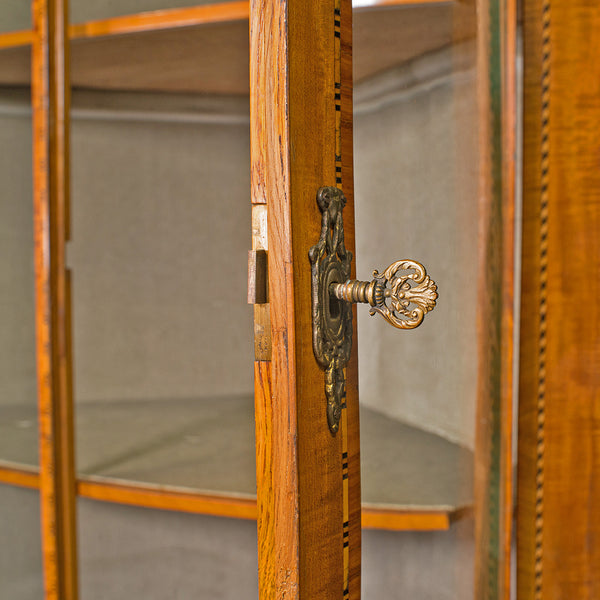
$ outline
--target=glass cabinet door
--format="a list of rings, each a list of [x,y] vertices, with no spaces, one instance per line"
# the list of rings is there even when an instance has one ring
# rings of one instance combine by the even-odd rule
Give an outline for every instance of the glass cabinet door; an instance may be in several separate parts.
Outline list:
[[[404,517],[406,531],[391,532],[369,529],[363,532],[363,597],[389,597],[398,588],[409,598],[474,598],[475,564],[473,481],[479,360],[477,330],[479,261],[479,149],[477,47],[477,22],[474,4],[447,4],[365,8],[354,16],[354,145],[357,278],[369,280],[374,267],[381,271],[397,259],[411,258],[423,264],[437,285],[438,303],[415,331],[398,331],[360,306],[358,316],[359,387],[361,415],[362,501],[385,516],[390,524]]]
[[[300,597],[336,598],[385,597],[403,594],[412,598],[499,598],[508,595],[511,535],[511,434],[513,315],[513,153],[514,99],[510,94],[515,60],[514,5],[494,2],[360,2],[351,18],[349,3],[290,2],[283,6],[265,1],[251,18],[251,57],[257,57],[252,92],[257,126],[263,126],[253,159],[255,204],[266,201],[269,223],[269,267],[273,355],[269,385],[256,416],[274,447],[266,456],[265,481],[258,489],[260,587],[264,598],[277,597],[288,583],[277,572],[291,572]],[[271,549],[289,534],[300,559],[281,556]],[[342,324],[349,300],[357,303],[358,335]],[[410,321],[423,322],[413,331],[398,331],[378,316],[392,311],[400,329],[412,329]],[[357,485],[362,499],[362,536],[356,527]],[[269,528],[271,515],[290,514],[285,526]],[[271,83],[284,73],[287,88],[282,92]],[[328,420],[331,404],[340,416],[334,429]],[[261,41],[262,28],[270,28],[270,41]],[[359,419],[361,474],[357,470]],[[362,586],[357,567],[362,544]],[[384,294],[381,284],[384,271],[389,286]],[[343,338],[353,345],[347,358]],[[286,467],[295,464],[295,479]]]
[[[210,54],[215,37],[237,36],[232,46],[243,45],[248,24],[184,21],[185,27],[164,22],[136,35],[115,32],[107,37],[72,41],[71,154],[71,238],[68,244],[68,266],[72,274],[72,318],[76,469],[79,482],[78,515],[80,598],[121,598],[124,593],[159,599],[171,593],[183,599],[192,594],[223,599],[256,594],[255,490],[252,351],[252,309],[247,303],[247,254],[251,237],[247,55],[236,69],[245,73],[232,94],[222,87],[221,78],[198,70],[200,52]],[[162,61],[175,60],[176,73],[156,67]],[[77,18],[77,2],[73,2],[71,16]],[[147,9],[138,1],[135,11]]]
[[[513,315],[513,155],[512,136],[516,98],[510,96],[516,55],[511,3],[479,2],[375,6],[379,3],[368,3],[354,15],[354,150],[357,279],[370,279],[373,267],[381,270],[398,258],[412,258],[423,264],[437,285],[438,303],[415,331],[399,332],[359,307],[358,320],[363,522],[368,522],[368,510],[377,510],[391,524],[405,518],[406,532],[389,533],[370,528],[363,532],[363,596],[384,598],[400,588],[410,598],[505,598],[508,592],[511,534],[511,435]]]

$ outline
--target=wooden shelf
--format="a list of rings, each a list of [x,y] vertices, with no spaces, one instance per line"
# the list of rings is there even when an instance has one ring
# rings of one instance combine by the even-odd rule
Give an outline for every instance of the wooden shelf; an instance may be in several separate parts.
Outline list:
[[[72,25],[70,29],[72,86],[78,88],[135,91],[159,91],[222,94],[247,94],[249,85],[248,28],[248,2],[226,2],[192,8],[161,11]],[[388,68],[439,48],[474,37],[475,33],[475,16],[473,7],[466,3],[393,0],[379,0],[375,3],[363,2],[354,17],[354,64],[355,80],[359,81]],[[30,80],[29,47],[32,32],[16,32],[0,35],[0,85],[28,85]]]
[[[77,409],[77,452],[80,494],[96,499],[163,508],[255,519],[255,477],[253,399],[248,397],[150,401],[115,401],[78,404]],[[361,414],[363,521],[365,526],[388,529],[447,529],[452,521],[465,515],[472,503],[472,453],[440,437],[399,422],[370,409],[363,409]],[[3,439],[33,443],[21,434],[10,436],[10,422],[3,421]],[[21,422],[32,417],[31,411],[11,412],[13,427],[17,431]],[[0,449],[7,452],[5,441]]]

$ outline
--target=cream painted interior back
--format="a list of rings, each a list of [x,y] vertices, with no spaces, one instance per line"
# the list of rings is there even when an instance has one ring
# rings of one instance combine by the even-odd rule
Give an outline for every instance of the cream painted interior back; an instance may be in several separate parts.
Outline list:
[[[397,85],[388,73],[360,86],[356,95],[356,107],[367,106],[355,117],[355,188],[357,248],[356,264],[359,278],[370,279],[372,269],[382,270],[397,259],[411,258],[423,263],[438,286],[439,298],[437,306],[415,331],[398,331],[377,316],[369,317],[367,307],[359,307],[359,358],[361,402],[400,420],[437,433],[473,448],[477,367],[476,340],[478,173],[475,80],[471,45],[419,59],[396,70]],[[379,84],[384,90],[374,99],[369,89]],[[369,93],[369,103],[360,99]]]
[[[35,327],[33,249],[33,217],[31,149],[31,120],[26,112],[19,116],[0,116],[0,179],[3,183],[0,201],[0,405],[36,406],[37,392],[35,350]]]
[[[214,125],[74,119],[72,139],[72,241],[69,248],[69,262],[73,270],[75,386],[77,402],[111,399],[148,400],[252,393],[252,308],[246,304],[247,251],[250,246],[249,130],[247,125]]]
[[[31,28],[31,3],[27,0],[3,0],[0,4],[0,32],[6,32],[18,30],[22,30]]]

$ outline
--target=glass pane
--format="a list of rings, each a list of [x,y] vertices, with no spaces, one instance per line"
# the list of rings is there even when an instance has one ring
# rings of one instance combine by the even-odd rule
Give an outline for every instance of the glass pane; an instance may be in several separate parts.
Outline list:
[[[44,597],[41,544],[39,496],[37,491],[0,484],[0,538],[2,542],[0,546],[0,597],[12,600],[39,600]]]
[[[403,532],[362,530],[362,597],[366,599],[401,598],[410,598],[416,600],[430,600],[453,599],[470,600],[474,598],[472,573],[466,567],[473,562],[472,521],[462,519],[448,531],[407,531]]]
[[[365,532],[363,586],[366,597],[396,596],[398,588],[410,598],[472,598],[474,576],[473,507],[473,471],[479,358],[477,330],[479,264],[479,148],[476,23],[475,5],[449,4],[367,9],[355,14],[355,62],[354,117],[357,278],[370,281],[373,268],[382,271],[399,259],[413,259],[423,264],[439,289],[438,305],[417,330],[396,330],[378,316],[370,317],[366,307],[358,308],[363,503],[394,513],[413,513],[427,519],[430,514],[446,515],[451,530],[424,533],[404,532]]]
[[[74,352],[78,469],[80,473],[163,485],[254,494],[252,331],[252,308],[246,303],[247,251],[250,246],[249,153],[248,101],[240,101],[238,114],[213,114],[195,97],[174,98],[166,95],[87,94],[85,111],[77,109],[78,97],[74,99],[72,146],[72,231],[69,258],[73,272]],[[132,108],[132,103],[152,100],[153,113]]]
[[[81,600],[121,600],[125,598],[143,598],[147,600],[202,598],[221,600],[253,599],[258,597],[256,533],[256,526],[254,522],[131,507],[79,499],[79,551]]]
[[[218,4],[227,2],[231,0],[71,0],[70,5],[70,18],[72,23],[80,23],[86,21],[104,19],[143,12],[170,9],[190,7],[202,5]]]
[[[38,463],[37,430],[37,385],[36,380],[33,245],[32,155],[32,135],[29,93],[5,89],[0,94],[0,179],[3,183],[3,192],[0,197],[0,332],[0,444],[0,460],[33,465]]]
[[[31,2],[24,0],[3,0],[0,4],[0,32],[5,32],[31,29],[32,25],[31,20]]]

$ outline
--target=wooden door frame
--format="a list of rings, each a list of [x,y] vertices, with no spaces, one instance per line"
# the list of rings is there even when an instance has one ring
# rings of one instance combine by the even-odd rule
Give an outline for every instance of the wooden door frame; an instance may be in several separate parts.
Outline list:
[[[33,20],[32,63],[34,235],[34,248],[36,303],[36,326],[40,471],[40,500],[45,600],[78,600],[78,583],[76,541],[76,501],[74,455],[71,338],[71,303],[70,276],[66,268],[66,242],[69,236],[69,119],[70,103],[68,27],[68,0],[32,0]]]
[[[598,142],[600,115],[600,5],[582,0],[524,0],[524,147],[522,284],[517,523],[517,592],[519,600],[550,600],[564,598],[587,600],[600,597],[600,493],[600,428],[598,422],[600,357],[598,299],[600,292],[600,170],[598,166]]]
[[[319,240],[321,216],[315,197],[320,186],[341,186],[348,201],[344,213],[346,247],[354,251],[354,228],[352,176],[352,10],[350,0],[253,0],[251,7],[251,50],[252,204],[266,205],[268,226],[270,328],[272,343],[272,360],[256,362],[256,384],[259,577],[260,600],[290,598],[311,600],[356,599],[360,598],[360,541],[361,531],[356,339],[354,327],[354,353],[347,369],[346,404],[337,436],[331,433],[327,423],[323,373],[312,354],[311,275],[308,249]]]

